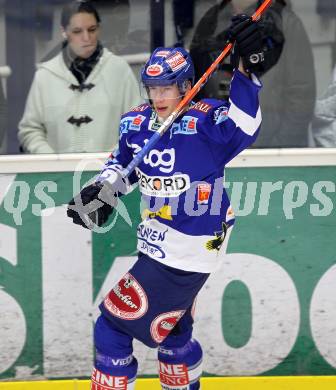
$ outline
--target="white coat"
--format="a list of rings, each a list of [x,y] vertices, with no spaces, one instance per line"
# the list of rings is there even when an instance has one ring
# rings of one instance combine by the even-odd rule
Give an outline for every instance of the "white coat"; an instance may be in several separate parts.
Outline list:
[[[53,153],[109,151],[117,142],[120,116],[141,102],[138,84],[132,70],[125,60],[115,55],[104,48],[103,53],[99,60],[85,81],[85,85],[93,84],[92,89],[85,89],[81,92],[77,89],[69,88],[79,84],[72,72],[67,68],[61,53],[49,61],[39,64],[28,97],[23,117],[19,124],[19,140],[24,150],[29,153]],[[86,117],[91,119],[79,125],[68,122],[71,117],[76,119]]]

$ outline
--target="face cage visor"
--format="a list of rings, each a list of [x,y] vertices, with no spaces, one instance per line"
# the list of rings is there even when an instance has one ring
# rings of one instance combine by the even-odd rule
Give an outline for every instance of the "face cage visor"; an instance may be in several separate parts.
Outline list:
[[[170,100],[178,99],[183,98],[186,92],[189,84],[190,86],[191,84],[190,80],[185,80],[181,83],[176,83],[164,85],[155,84],[149,85],[142,82],[140,86],[140,93],[142,98],[150,101],[159,99]],[[177,86],[178,90],[177,94],[174,86]]]

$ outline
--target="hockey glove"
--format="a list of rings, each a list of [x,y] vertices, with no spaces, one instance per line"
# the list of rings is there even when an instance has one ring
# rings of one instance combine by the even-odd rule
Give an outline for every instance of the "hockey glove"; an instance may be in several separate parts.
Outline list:
[[[119,172],[113,171],[108,175],[106,175],[107,180],[92,184],[82,189],[80,193],[69,202],[67,213],[68,217],[72,218],[73,222],[85,228],[92,230],[95,225],[102,226],[107,220],[112,213],[118,201],[118,196],[127,192],[127,186],[126,181]],[[104,176],[99,176],[101,180]]]
[[[283,7],[279,3],[275,3],[263,16],[259,23],[264,37],[264,48],[265,60],[263,63],[264,73],[266,72],[275,65],[276,65],[279,60],[282,53],[283,47],[285,42],[285,38],[282,29],[282,24],[281,7]]]
[[[68,205],[67,214],[68,217],[72,218],[73,222],[74,223],[88,229],[93,229],[94,225],[101,226],[105,223],[110,215],[113,211],[113,207],[111,205],[104,202],[101,202],[98,196],[102,189],[101,185],[94,183],[82,189],[80,193],[71,200]]]
[[[260,74],[264,71],[263,67],[264,59],[264,50],[263,35],[259,23],[252,21],[251,17],[243,14],[232,17],[232,23],[227,32],[228,39],[234,43],[233,49],[231,53],[231,64],[234,68],[238,68],[240,57],[242,60],[245,71],[252,73]]]

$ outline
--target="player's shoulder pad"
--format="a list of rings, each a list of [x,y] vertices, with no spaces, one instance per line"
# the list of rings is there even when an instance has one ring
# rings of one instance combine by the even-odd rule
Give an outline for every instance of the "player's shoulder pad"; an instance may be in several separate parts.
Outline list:
[[[199,116],[206,116],[208,115],[225,102],[216,99],[212,99],[208,98],[210,99],[203,99],[191,105],[190,110],[191,111],[192,111]]]
[[[221,123],[228,118],[227,115],[229,107],[228,102],[222,100],[214,99],[203,99],[191,106],[190,111],[195,115],[199,116],[197,117],[210,119],[212,123],[217,124]]]
[[[140,131],[142,125],[148,120],[149,120],[152,112],[151,106],[147,104],[143,104],[133,108],[126,113],[122,115],[120,122],[119,130],[120,136],[131,131]]]

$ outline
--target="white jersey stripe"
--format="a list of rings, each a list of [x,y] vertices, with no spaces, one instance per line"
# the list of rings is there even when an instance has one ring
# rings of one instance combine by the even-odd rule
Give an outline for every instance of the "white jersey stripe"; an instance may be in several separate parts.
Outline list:
[[[260,107],[259,107],[255,118],[249,115],[243,111],[234,104],[230,98],[230,105],[228,113],[228,117],[233,120],[237,127],[238,127],[245,133],[251,136],[256,132],[260,125],[262,119]]]

